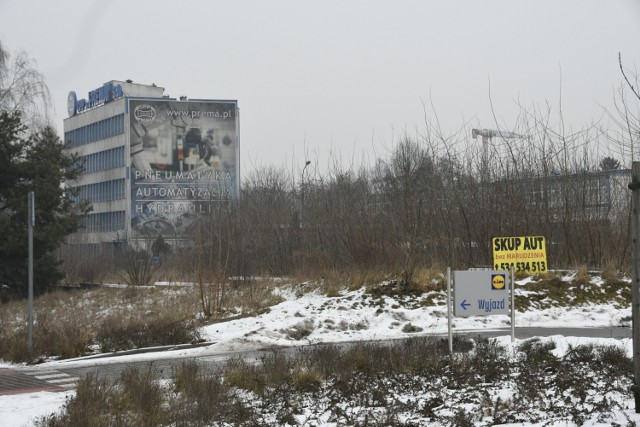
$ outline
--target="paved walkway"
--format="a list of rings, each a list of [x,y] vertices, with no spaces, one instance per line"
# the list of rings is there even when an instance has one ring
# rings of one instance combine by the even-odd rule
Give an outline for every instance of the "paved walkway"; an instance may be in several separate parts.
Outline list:
[[[6,395],[35,392],[44,391],[63,391],[74,388],[79,378],[56,370],[39,370],[27,371],[12,369],[0,368],[0,395]]]
[[[60,367],[53,371],[37,365],[27,366],[21,366],[17,368],[0,368],[0,396],[43,391],[63,391],[75,388],[78,380],[88,374],[98,374],[102,377],[109,379],[118,379],[123,371],[128,368],[135,367],[142,369],[151,368],[167,377],[178,364],[187,359],[194,359],[190,357],[163,360],[161,353],[170,351],[211,345],[211,342],[202,342],[204,343],[154,347],[91,356],[77,359],[88,360],[96,360],[96,364],[83,367]],[[135,362],[127,361],[120,363],[109,363],[102,366],[99,359],[103,359],[149,352],[160,352],[157,360]]]

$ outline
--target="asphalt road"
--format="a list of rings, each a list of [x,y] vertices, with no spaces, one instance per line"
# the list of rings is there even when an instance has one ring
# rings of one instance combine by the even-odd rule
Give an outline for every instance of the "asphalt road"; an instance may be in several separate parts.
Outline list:
[[[539,336],[541,337],[557,335],[596,338],[608,338],[623,339],[632,337],[632,332],[631,327],[615,327],[593,328],[578,328],[574,327],[570,328],[564,327],[545,328],[535,327],[516,327],[515,332],[516,339],[524,339]],[[479,335],[492,337],[494,336],[511,335],[511,328],[502,328],[504,329],[481,331],[465,331],[453,332],[472,336]]]
[[[0,387],[0,394],[11,394],[35,390],[39,385],[44,389],[58,386],[60,390],[72,388],[75,381],[88,375],[93,375],[111,380],[118,379],[125,369],[152,369],[160,378],[170,378],[177,367],[188,361],[195,361],[207,370],[214,371],[220,369],[228,359],[241,358],[248,362],[256,362],[271,350],[268,349],[254,351],[232,352],[196,357],[176,357],[170,350],[154,352],[153,360],[137,361],[122,359],[118,362],[118,356],[85,359],[81,365],[70,361],[68,368],[59,363],[54,369],[47,365],[26,367],[10,370],[0,370],[0,382],[4,382],[4,387]],[[522,327],[515,330],[516,338],[523,339],[538,336],[549,336],[560,335],[565,336],[613,338],[618,339],[631,339],[631,327],[583,328],[552,328]],[[471,337],[481,336],[488,337],[511,335],[510,327],[505,329],[469,330],[453,330],[454,335]],[[281,348],[282,351],[293,353],[303,347],[293,347]],[[339,346],[348,346],[354,343],[338,343]],[[381,343],[390,343],[395,341],[388,340]],[[446,337],[445,333],[438,336]],[[144,349],[137,352],[145,352]]]

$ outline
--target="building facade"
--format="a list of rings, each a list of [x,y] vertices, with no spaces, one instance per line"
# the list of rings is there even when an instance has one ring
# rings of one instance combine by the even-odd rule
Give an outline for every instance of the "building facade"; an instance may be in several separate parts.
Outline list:
[[[113,80],[88,93],[87,98],[80,99],[73,90],[68,97],[68,118],[64,120],[64,139],[69,151],[78,155],[84,167],[84,173],[68,187],[76,189],[75,202],[87,201],[94,207],[84,220],[81,230],[71,238],[71,243],[105,246],[127,242],[148,243],[160,235],[165,239],[178,241],[186,238],[197,216],[219,203],[236,200],[239,192],[239,115],[236,100],[188,99],[184,97],[177,99],[165,95],[162,87]]]

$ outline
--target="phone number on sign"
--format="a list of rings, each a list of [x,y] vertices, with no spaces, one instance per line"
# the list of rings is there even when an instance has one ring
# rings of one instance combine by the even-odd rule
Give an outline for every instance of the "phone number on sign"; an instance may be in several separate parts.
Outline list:
[[[509,270],[513,266],[515,271],[543,272],[547,270],[546,261],[534,261],[532,262],[522,262],[500,263],[496,263],[494,266],[496,270]]]

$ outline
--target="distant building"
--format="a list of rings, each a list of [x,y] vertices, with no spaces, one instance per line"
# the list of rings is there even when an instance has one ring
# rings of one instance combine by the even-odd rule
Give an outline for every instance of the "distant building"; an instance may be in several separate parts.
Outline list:
[[[125,242],[143,243],[147,246],[161,234],[166,241],[182,239],[188,234],[196,216],[217,202],[237,200],[239,185],[239,112],[236,100],[188,99],[184,96],[179,99],[167,97],[162,87],[113,80],[88,93],[87,98],[80,99],[73,90],[68,97],[68,118],[64,120],[64,140],[70,152],[79,154],[85,170],[79,178],[67,186],[78,191],[75,201],[89,201],[94,209],[84,220],[81,230],[72,237],[71,242],[101,246]]]
[[[606,219],[610,222],[618,219],[628,214],[630,195],[627,185],[631,182],[631,169],[619,169],[617,170],[595,171],[562,175],[558,174],[545,177],[537,177],[524,184],[536,205],[543,206],[545,202],[553,221],[561,220],[570,214],[573,220],[593,220]]]

